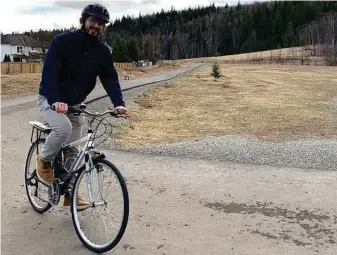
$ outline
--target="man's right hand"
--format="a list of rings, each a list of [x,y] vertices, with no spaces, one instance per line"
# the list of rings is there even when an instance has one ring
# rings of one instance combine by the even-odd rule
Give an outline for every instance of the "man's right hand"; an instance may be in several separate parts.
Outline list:
[[[68,105],[65,103],[57,102],[52,105],[53,110],[54,110],[59,113],[67,113],[68,109]]]

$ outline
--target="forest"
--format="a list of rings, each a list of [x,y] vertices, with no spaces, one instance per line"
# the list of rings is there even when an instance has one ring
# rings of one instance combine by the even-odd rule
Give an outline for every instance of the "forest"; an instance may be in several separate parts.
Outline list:
[[[133,62],[142,59],[151,61],[184,59],[237,54],[290,47],[305,45],[326,45],[317,53],[326,55],[333,61],[337,59],[337,1],[275,1],[273,2],[258,2],[244,5],[239,2],[234,6],[216,7],[213,3],[205,7],[190,8],[182,10],[172,9],[168,11],[161,10],[160,12],[135,17],[125,16],[116,20],[107,27],[107,31],[104,39],[108,45],[112,47],[114,62]],[[48,31],[44,30],[25,32],[44,43],[50,42],[55,35],[75,29],[76,28]]]

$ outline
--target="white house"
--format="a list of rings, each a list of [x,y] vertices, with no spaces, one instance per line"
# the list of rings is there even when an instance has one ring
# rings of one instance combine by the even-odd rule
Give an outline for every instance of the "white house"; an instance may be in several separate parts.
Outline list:
[[[146,60],[141,60],[137,62],[137,66],[141,67],[152,66],[153,65],[152,61]]]
[[[0,61],[3,62],[6,54],[10,56],[11,61],[20,62],[26,62],[28,57],[31,61],[41,61],[43,50],[40,42],[31,37],[27,35],[21,34],[9,34],[5,35],[1,34],[1,57]]]

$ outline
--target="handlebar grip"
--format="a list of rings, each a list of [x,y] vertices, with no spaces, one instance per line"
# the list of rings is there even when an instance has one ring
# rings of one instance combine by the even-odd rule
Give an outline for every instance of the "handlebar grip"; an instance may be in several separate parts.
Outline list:
[[[75,114],[79,114],[83,112],[81,110],[77,108],[69,107],[67,112],[70,113]],[[55,110],[55,105],[52,105],[51,108],[54,112],[56,109]]]
[[[77,108],[69,107],[68,109],[68,113],[77,114],[83,113],[82,112],[82,110]]]

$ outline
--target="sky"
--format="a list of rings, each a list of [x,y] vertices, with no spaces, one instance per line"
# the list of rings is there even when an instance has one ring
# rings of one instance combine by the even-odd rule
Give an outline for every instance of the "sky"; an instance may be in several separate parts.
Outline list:
[[[1,2],[2,12],[0,18],[0,31],[5,34],[15,32],[23,32],[32,30],[62,28],[79,27],[79,20],[81,12],[84,6],[93,2],[89,1],[47,1],[25,0],[9,0]],[[238,1],[236,0],[150,0],[97,0],[96,2],[100,3],[107,7],[110,13],[111,20],[113,21],[117,18],[120,18],[124,15],[132,15],[136,17],[141,13],[143,15],[155,12],[160,12],[161,9],[170,10],[172,6],[177,10],[179,10],[190,7],[207,6],[211,3],[215,3],[216,6],[224,6],[226,2],[230,5],[236,5]],[[241,0],[240,3],[248,2],[248,0]]]

